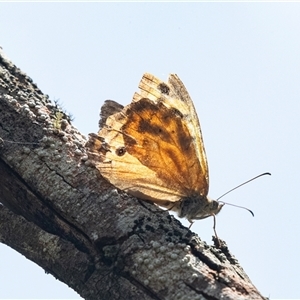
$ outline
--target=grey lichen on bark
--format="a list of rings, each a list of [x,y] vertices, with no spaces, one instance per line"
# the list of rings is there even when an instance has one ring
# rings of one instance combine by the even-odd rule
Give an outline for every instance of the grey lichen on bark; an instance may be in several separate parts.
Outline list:
[[[115,188],[101,178],[97,170],[90,165],[85,146],[87,139],[72,125],[69,116],[47,98],[31,79],[11,62],[1,50],[0,55],[0,203],[0,241],[11,247],[33,261],[76,291],[85,299],[264,299],[252,283],[237,261],[230,253],[225,243],[221,248],[209,246],[168,213],[162,211],[154,205],[140,201]]]

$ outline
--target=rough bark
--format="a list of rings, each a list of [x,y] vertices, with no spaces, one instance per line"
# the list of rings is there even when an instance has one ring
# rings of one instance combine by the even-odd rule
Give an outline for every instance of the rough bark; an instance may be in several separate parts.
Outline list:
[[[0,241],[18,251],[76,291],[86,299],[264,299],[257,290],[236,260],[230,253],[225,244],[220,248],[209,246],[170,215],[151,204],[139,201],[116,189],[104,180],[89,163],[85,148],[86,138],[71,125],[70,118],[64,113],[42,93],[29,77],[21,71],[0,50],[0,203]]]

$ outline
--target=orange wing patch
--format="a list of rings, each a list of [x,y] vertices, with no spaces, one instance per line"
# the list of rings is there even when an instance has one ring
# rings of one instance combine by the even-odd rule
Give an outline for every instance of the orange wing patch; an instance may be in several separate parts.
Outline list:
[[[91,133],[88,145],[90,153],[89,157],[103,176],[117,187],[140,198],[149,200],[161,206],[177,211],[180,217],[185,217],[191,222],[195,219],[201,219],[218,213],[223,205],[207,197],[209,181],[207,161],[199,121],[193,103],[186,89],[176,74],[171,74],[167,84],[150,74],[145,73],[139,85],[140,91],[134,94],[132,103],[124,107],[111,100],[106,101],[101,110],[100,130],[97,135]]]

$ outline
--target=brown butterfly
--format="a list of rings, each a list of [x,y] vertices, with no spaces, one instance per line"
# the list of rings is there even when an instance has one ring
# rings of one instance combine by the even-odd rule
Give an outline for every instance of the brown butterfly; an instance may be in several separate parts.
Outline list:
[[[151,201],[158,205],[177,212],[179,217],[186,217],[192,226],[193,221],[216,215],[224,205],[208,197],[209,181],[208,166],[200,126],[198,118],[192,101],[184,85],[176,74],[170,74],[167,84],[150,74],[145,73],[139,85],[140,91],[134,94],[132,102],[124,107],[113,101],[107,100],[101,110],[100,130],[97,135],[91,133],[88,145],[90,153],[90,159],[94,162],[96,167],[106,179],[118,188],[140,198]]]

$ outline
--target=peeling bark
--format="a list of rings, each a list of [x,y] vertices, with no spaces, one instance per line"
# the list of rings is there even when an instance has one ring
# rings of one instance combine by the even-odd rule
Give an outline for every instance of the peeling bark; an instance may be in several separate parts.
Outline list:
[[[225,243],[221,248],[209,246],[170,215],[151,204],[142,202],[117,190],[102,178],[89,162],[85,148],[86,138],[71,125],[70,118],[45,96],[28,76],[7,59],[1,49],[0,59],[0,203],[0,241],[18,251],[79,293],[84,299],[264,299],[257,290],[236,260],[230,253]]]

